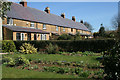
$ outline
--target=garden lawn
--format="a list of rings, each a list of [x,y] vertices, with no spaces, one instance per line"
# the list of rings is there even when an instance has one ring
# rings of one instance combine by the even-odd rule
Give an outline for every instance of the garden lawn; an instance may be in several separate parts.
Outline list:
[[[48,72],[41,72],[29,70],[23,70],[9,67],[3,66],[2,69],[2,78],[76,78],[74,76],[70,75],[65,75],[59,74]]]
[[[100,56],[68,56],[64,55],[50,54],[12,54],[14,55],[8,54],[10,55],[4,55],[6,56],[13,57],[14,58],[20,55],[23,55],[27,58],[33,60],[38,60],[38,59],[46,61],[57,61],[55,60],[62,61],[72,62],[77,61],[83,61],[85,63],[94,64],[95,63],[99,63],[99,61],[95,59]]]

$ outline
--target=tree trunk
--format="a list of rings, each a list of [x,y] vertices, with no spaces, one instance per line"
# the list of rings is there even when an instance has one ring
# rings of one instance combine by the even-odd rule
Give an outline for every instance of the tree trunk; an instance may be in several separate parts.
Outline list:
[[[2,34],[2,18],[0,16],[0,41],[3,39]]]

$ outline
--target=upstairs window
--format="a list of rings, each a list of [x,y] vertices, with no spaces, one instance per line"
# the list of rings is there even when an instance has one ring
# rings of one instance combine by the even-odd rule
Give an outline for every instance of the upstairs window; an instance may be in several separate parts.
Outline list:
[[[13,25],[13,19],[11,18],[7,18],[7,24],[9,25]]]
[[[46,25],[44,23],[43,25],[43,29],[46,29]]]
[[[63,26],[63,30],[65,33],[65,28]]]
[[[34,28],[36,26],[34,25],[36,24],[32,23],[31,22],[30,27]]]
[[[56,26],[56,31],[58,31],[58,26]]]

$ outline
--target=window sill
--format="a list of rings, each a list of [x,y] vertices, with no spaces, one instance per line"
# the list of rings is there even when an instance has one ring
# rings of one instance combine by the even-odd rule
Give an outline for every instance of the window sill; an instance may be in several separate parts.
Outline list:
[[[46,28],[43,28],[43,30],[46,30]]]
[[[9,25],[14,25],[12,24],[6,24]]]
[[[36,28],[34,27],[29,27],[32,28]]]

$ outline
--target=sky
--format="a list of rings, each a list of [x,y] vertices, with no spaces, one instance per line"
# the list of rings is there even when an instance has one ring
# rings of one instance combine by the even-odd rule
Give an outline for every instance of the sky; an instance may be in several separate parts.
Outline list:
[[[120,1],[120,0],[25,0],[28,2],[116,2]],[[7,1],[12,1],[17,2],[22,0],[9,0]]]
[[[100,25],[100,24],[104,24],[103,25],[107,30],[111,30],[113,29],[112,26],[112,21],[113,17],[117,15],[118,13],[118,3],[116,2],[28,2],[28,6],[34,8],[44,11],[45,7],[49,7],[50,8],[50,12],[53,14],[59,15],[60,17],[61,13],[65,13],[65,17],[69,19],[71,19],[73,15],[74,16],[76,17],[76,21],[79,22],[81,21],[79,20],[83,20],[84,22],[88,22],[92,25],[94,29],[93,32],[97,32],[101,26]]]

